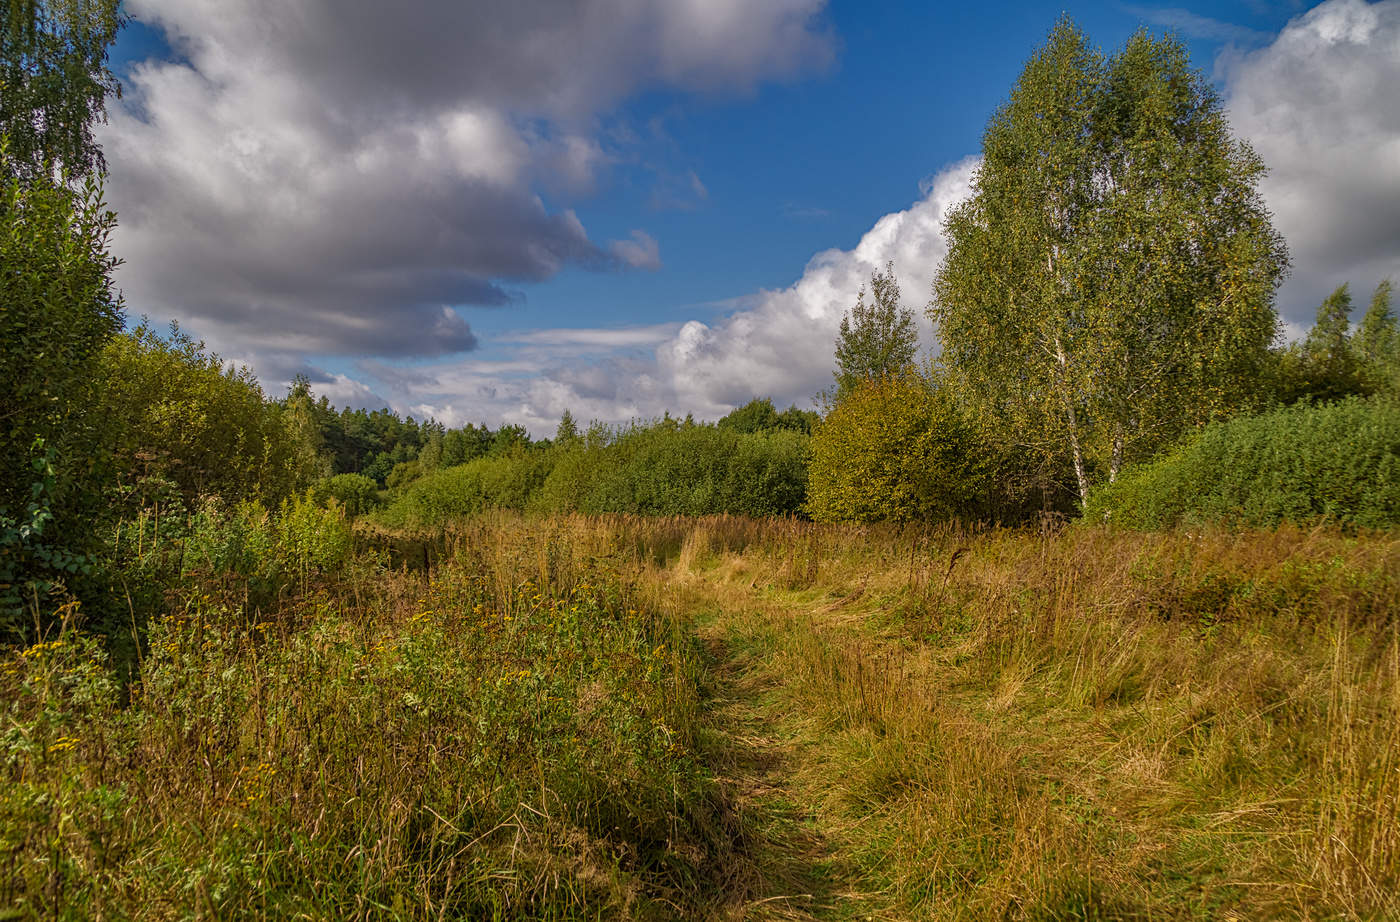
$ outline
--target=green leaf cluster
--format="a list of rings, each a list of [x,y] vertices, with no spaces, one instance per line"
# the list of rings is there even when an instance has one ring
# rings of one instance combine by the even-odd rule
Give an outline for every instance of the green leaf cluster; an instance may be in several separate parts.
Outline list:
[[[905,372],[914,365],[918,342],[913,313],[902,307],[900,290],[894,270],[894,263],[889,261],[883,272],[877,271],[872,275],[867,303],[867,289],[863,287],[854,306],[841,319],[836,347],[835,391],[829,402],[838,402],[865,382]]]
[[[1138,33],[1116,54],[1103,56],[1069,20],[1062,20],[1027,65],[1009,99],[990,120],[972,197],[950,212],[946,225],[950,252],[936,275],[930,315],[939,328],[945,362],[979,407],[1024,446],[1072,464],[1081,501],[1128,463],[1150,457],[1193,427],[1250,407],[1261,400],[1267,362],[1278,325],[1271,298],[1288,265],[1285,248],[1256,189],[1265,167],[1249,146],[1232,138],[1217,94],[1191,64],[1181,41]]]
[[[120,301],[110,279],[117,262],[107,251],[115,216],[103,206],[100,188],[93,179],[74,189],[44,174],[22,182],[6,140],[0,134],[0,559],[0,621],[15,621],[20,603],[42,605],[49,594],[62,592],[91,569],[88,557],[95,543],[94,520],[101,511],[99,420],[90,401],[89,375],[99,351],[120,326]]]
[[[1315,324],[1303,340],[1279,351],[1276,388],[1279,402],[1289,404],[1302,400],[1320,402],[1381,393],[1400,394],[1400,329],[1391,306],[1393,286],[1387,279],[1378,286],[1359,325],[1352,329],[1353,302],[1348,284],[1341,285],[1325,299],[1319,308]]]
[[[817,521],[887,521],[938,520],[975,513],[986,489],[987,462],[974,428],[947,392],[920,376],[883,376],[860,384],[827,415],[812,437],[809,491],[805,509]]]
[[[109,49],[124,21],[118,0],[5,0],[0,5],[0,134],[9,137],[10,153],[2,175],[31,181],[59,173],[76,179],[102,173],[104,164],[101,152],[92,135],[92,124],[105,118],[105,100],[108,95],[120,96],[120,84],[107,65]]]
[[[286,410],[267,400],[252,373],[245,367],[232,367],[174,326],[164,339],[143,323],[130,333],[117,336],[107,345],[94,371],[94,399],[104,421],[110,456],[109,482],[119,490],[132,490],[149,477],[174,483],[191,509],[200,496],[216,495],[231,503],[250,498],[273,504],[312,482],[314,454]]]
[[[107,251],[115,216],[103,206],[100,189],[94,181],[75,191],[47,177],[39,177],[29,184],[12,177],[0,183],[0,509],[15,509],[29,499],[31,448],[37,438],[56,449],[59,495],[83,477],[82,461],[69,459],[80,448],[90,454],[87,375],[97,354],[121,326],[120,300],[110,277],[118,262]],[[9,175],[10,154],[0,141],[0,171]]]
[[[319,503],[326,504],[328,500],[334,499],[349,517],[355,517],[371,511],[379,506],[379,490],[374,480],[361,474],[338,474],[317,482],[313,490],[313,496]]]
[[[1392,397],[1364,399],[1355,397],[1323,406],[1302,404],[1211,425],[1155,462],[1137,468],[1091,498],[1084,518],[1144,530],[1213,523],[1269,528],[1285,522],[1308,524],[1322,520],[1358,527],[1388,527],[1400,524],[1400,402]]]
[[[543,513],[633,513],[647,515],[702,515],[728,513],[757,516],[793,514],[800,510],[806,496],[809,437],[800,429],[781,426],[746,432],[734,425],[682,423],[669,418],[616,431],[595,424],[585,434],[559,439],[547,447],[518,445],[507,454],[483,456],[465,464],[430,472],[390,493],[389,504],[376,515],[381,523],[398,527],[433,526],[500,508]],[[804,416],[796,416],[793,425],[807,422]]]

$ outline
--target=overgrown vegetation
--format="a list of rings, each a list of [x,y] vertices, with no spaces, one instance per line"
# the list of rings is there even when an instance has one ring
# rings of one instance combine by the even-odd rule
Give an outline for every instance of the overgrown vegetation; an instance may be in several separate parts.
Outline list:
[[[1024,531],[856,527],[714,520],[672,525],[685,549],[655,576],[676,609],[700,612],[699,631],[726,655],[746,690],[742,713],[765,727],[769,773],[757,780],[770,829],[786,831],[767,858],[773,894],[798,894],[758,918],[1083,919],[1388,919],[1400,912],[1400,624],[1400,548],[1392,536],[1346,536],[1326,530],[1141,534],[1085,527],[1042,536]]]
[[[392,568],[372,547],[346,558],[344,525],[305,508],[274,516],[192,522],[179,540],[179,574],[126,691],[97,639],[67,624],[40,643],[8,652],[0,671],[8,730],[0,799],[6,905],[27,917],[470,918],[1075,918],[1386,918],[1400,889],[1400,734],[1400,550],[1392,539],[1313,531],[1137,535],[1085,527],[1056,534],[844,527],[737,518],[480,518],[440,534],[429,572]],[[259,593],[246,561],[302,559],[304,564]],[[241,556],[209,538],[242,532]]]
[[[596,426],[584,437],[561,440],[546,449],[521,449],[507,456],[485,458],[429,474],[407,485],[377,518],[391,527],[437,527],[493,508],[536,512],[637,513],[655,515],[697,515],[728,513],[759,516],[792,514],[800,509],[806,494],[808,435],[795,428],[741,428],[730,424],[704,425],[667,420],[614,432]]]
[[[137,675],[123,688],[97,638],[75,629],[76,610],[41,643],[7,652],[0,670],[6,726],[0,790],[0,906],[25,918],[372,918],[665,918],[699,911],[715,890],[703,883],[729,844],[711,781],[697,755],[697,652],[676,623],[641,602],[627,568],[632,559],[607,539],[571,544],[545,532],[483,529],[459,537],[458,554],[431,576],[391,573],[373,553],[350,559],[343,526],[303,505],[271,517],[248,510],[192,522],[187,537],[162,545],[182,561],[164,616],[151,625]],[[268,589],[269,567],[290,568],[277,592],[248,594],[250,585]]]
[[[1400,333],[1385,282],[1356,328],[1346,286],[1328,298],[1303,343],[1274,347],[1272,296],[1287,259],[1253,188],[1264,166],[1230,135],[1217,99],[1178,43],[1141,34],[1107,58],[1063,20],[991,122],[973,198],[953,212],[933,306],[947,364],[917,368],[917,334],[889,264],[842,322],[825,416],[757,398],[713,423],[667,416],[616,428],[563,416],[554,437],[331,406],[303,376],[280,399],[179,330],[121,329],[92,124],[114,86],[105,55],[121,16],[112,1],[25,0],[5,8],[0,102],[0,752],[0,919],[669,919],[673,918],[1376,919],[1400,916],[1400,545]]]
[[[1131,473],[1092,497],[1085,518],[1138,529],[1163,529],[1222,522],[1245,527],[1274,527],[1287,522],[1306,524],[1324,521],[1353,527],[1384,528],[1400,524],[1400,403],[1395,398],[1351,399],[1318,407],[1304,404],[1212,425],[1180,448]]]

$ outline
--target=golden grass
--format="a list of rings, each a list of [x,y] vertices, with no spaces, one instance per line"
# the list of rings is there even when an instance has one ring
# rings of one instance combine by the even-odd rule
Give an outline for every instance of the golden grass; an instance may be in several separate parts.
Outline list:
[[[203,625],[159,627],[145,666],[145,697],[120,707],[94,650],[72,661],[99,706],[59,695],[63,713],[33,709],[36,652],[7,659],[8,719],[44,745],[25,749],[11,732],[0,844],[12,876],[0,887],[9,907],[99,906],[67,917],[139,917],[420,919],[466,917],[808,919],[1392,919],[1400,910],[1400,538],[1321,531],[1131,535],[1096,528],[1038,531],[817,526],[792,520],[589,518],[524,519],[498,514],[426,534],[361,534],[372,549],[392,545],[388,570],[368,552],[356,568],[289,598],[258,627],[241,622],[236,587],[192,603]],[[569,601],[608,586],[564,641],[550,645],[539,605]],[[548,718],[580,734],[577,744],[525,732]],[[575,677],[536,691],[521,675],[542,668]],[[501,620],[494,628],[472,619],[479,603]],[[498,742],[508,754],[494,767],[479,760]],[[71,816],[43,808],[66,797]]]
[[[1142,535],[1078,528],[1047,536],[1021,532],[905,531],[711,520],[693,528],[677,557],[650,574],[657,586],[687,585],[691,606],[703,598],[737,646],[762,650],[751,664],[774,681],[763,709],[793,736],[801,757],[787,796],[814,804],[821,829],[855,858],[866,908],[872,899],[889,918],[1301,918],[1392,918],[1400,914],[1400,681],[1400,541],[1384,535],[1352,537],[1323,531]]]

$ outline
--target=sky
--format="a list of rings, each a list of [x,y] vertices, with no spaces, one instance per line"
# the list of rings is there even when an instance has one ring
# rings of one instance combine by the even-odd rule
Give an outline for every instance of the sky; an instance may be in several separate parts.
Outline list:
[[[131,19],[112,55],[125,89],[97,134],[108,162],[107,198],[120,220],[113,242],[128,316],[175,321],[230,361],[249,365],[274,397],[299,373],[338,406],[387,407],[450,425],[516,423],[546,437],[563,413],[616,425],[669,413],[711,420],[759,395],[807,409],[831,379],[836,328],[872,273],[893,259],[905,306],[917,315],[925,347],[936,350],[936,333],[924,315],[932,277],[946,249],[940,228],[947,209],[968,195],[984,126],[1063,12],[1103,48],[1112,51],[1137,29],[1178,33],[1223,98],[1235,135],[1251,143],[1271,170],[1260,188],[1290,249],[1293,268],[1276,301],[1290,336],[1307,328],[1323,295],[1345,281],[1362,304],[1380,279],[1400,273],[1400,0],[1329,0],[1319,5],[1261,0],[1173,6],[1108,2],[931,3],[821,0],[124,0]]]

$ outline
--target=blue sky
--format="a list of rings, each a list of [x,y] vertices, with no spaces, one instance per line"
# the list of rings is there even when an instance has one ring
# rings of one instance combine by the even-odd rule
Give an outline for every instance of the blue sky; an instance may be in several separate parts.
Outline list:
[[[113,58],[132,86],[110,131],[111,197],[130,230],[123,279],[132,315],[178,316],[227,355],[251,363],[272,391],[295,371],[309,371],[331,398],[465,420],[519,421],[542,431],[564,406],[614,422],[667,409],[714,416],[746,390],[796,401],[815,392],[829,331],[804,342],[791,379],[722,364],[687,375],[683,328],[707,350],[744,350],[753,343],[733,332],[749,313],[806,303],[799,291],[814,255],[834,249],[852,260],[823,291],[834,301],[867,271],[855,251],[880,220],[929,200],[931,182],[978,149],[982,128],[1062,9],[1101,46],[1114,49],[1136,28],[1176,29],[1232,107],[1295,174],[1309,161],[1271,114],[1290,102],[1278,85],[1296,74],[1303,110],[1318,84],[1313,52],[1279,40],[1290,23],[1335,52],[1334,70],[1348,78],[1375,68],[1380,82],[1393,71],[1397,1],[1334,0],[1322,10],[1257,1],[1176,8],[1108,3],[901,4],[777,0],[773,16],[671,23],[665,6],[640,1],[629,40],[599,32],[600,49],[540,77],[528,57],[553,25],[502,12],[485,55],[526,47],[523,66],[406,75],[400,95],[365,102],[416,62],[387,53],[361,74],[343,69],[368,39],[330,28],[264,54],[253,10],[240,18],[238,2],[205,0],[138,0]],[[454,191],[439,158],[397,173],[360,166],[385,144],[365,142],[357,127],[401,121],[427,93],[442,95],[430,112],[467,111],[498,126],[485,134],[473,127],[471,157],[489,145],[501,167],[481,167],[515,198],[487,197],[520,240],[500,242],[487,221],[469,244],[470,277],[450,279],[453,248],[428,266],[412,246],[374,266],[369,290],[319,286],[339,263],[328,251],[381,254],[422,229],[414,215]],[[1348,272],[1363,286],[1390,266],[1384,253],[1360,266],[1314,260],[1305,241],[1302,270],[1314,280],[1285,291],[1279,306],[1297,323],[1317,290]],[[317,169],[341,156],[386,186],[347,213],[344,177],[325,180],[331,204],[282,169]],[[911,265],[898,265],[907,305],[921,312],[938,248],[890,245]],[[284,217],[296,228],[279,247],[308,247],[307,280],[257,240]],[[315,222],[296,222],[320,205],[335,224],[385,221],[382,241],[370,230],[318,243]],[[1395,127],[1391,110],[1358,129],[1356,158]],[[431,30],[443,4],[421,0],[404,8]],[[308,315],[337,325],[337,300],[352,321],[320,340]],[[807,326],[834,328],[840,310],[805,308]],[[487,32],[493,4],[482,3],[462,33]],[[323,100],[329,126],[314,139],[302,138]],[[130,266],[136,260],[199,264],[188,272]],[[228,178],[202,179],[203,156],[229,167]],[[1336,52],[1333,21],[1351,25],[1354,40]],[[417,342],[408,330],[442,322],[442,335]],[[623,331],[606,337],[559,337],[558,330]],[[191,228],[202,246],[182,251],[193,236],[169,232],[169,222]],[[441,321],[432,304],[466,297],[448,306],[459,320]],[[302,21],[335,6],[304,0]],[[1299,177],[1282,176],[1276,197],[1294,194]],[[480,190],[463,193],[460,207],[477,212]],[[452,43],[439,41],[423,55],[452,56]],[[404,24],[406,50],[425,33]],[[1379,187],[1388,194],[1393,177],[1382,164]],[[285,199],[298,213],[269,212]],[[241,60],[269,76],[243,74]]]

